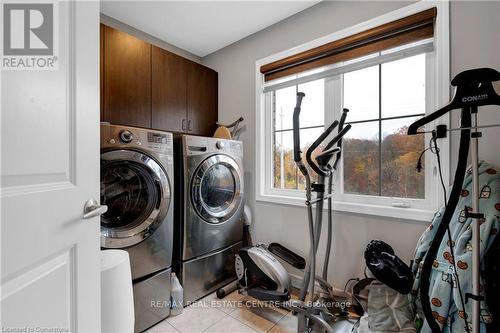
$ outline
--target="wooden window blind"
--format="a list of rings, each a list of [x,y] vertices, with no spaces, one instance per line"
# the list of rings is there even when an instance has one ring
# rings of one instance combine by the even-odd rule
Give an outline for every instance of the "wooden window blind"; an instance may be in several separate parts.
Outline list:
[[[299,53],[273,62],[265,65],[261,66],[260,71],[265,76],[265,81],[269,81],[305,71],[364,56],[406,44],[434,37],[434,25],[437,13],[436,7],[430,9],[384,24],[341,39]]]

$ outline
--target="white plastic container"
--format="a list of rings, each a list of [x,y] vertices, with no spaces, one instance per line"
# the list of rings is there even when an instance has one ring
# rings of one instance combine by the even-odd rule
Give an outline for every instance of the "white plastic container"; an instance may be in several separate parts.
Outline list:
[[[105,250],[101,252],[101,332],[112,333],[134,333],[134,304],[130,262],[128,252],[121,250]]]
[[[171,276],[171,315],[174,316],[181,314],[183,311],[183,288],[178,279],[175,273],[172,273]]]

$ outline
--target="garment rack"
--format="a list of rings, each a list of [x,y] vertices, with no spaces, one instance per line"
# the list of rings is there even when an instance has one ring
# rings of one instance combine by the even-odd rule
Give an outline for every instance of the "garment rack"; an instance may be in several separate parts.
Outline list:
[[[455,176],[455,181],[443,217],[424,261],[420,287],[420,292],[424,314],[428,324],[434,333],[440,333],[441,329],[433,317],[429,300],[429,284],[430,266],[435,257],[458,201],[459,191],[462,185],[465,174],[465,168],[469,152],[472,164],[472,212],[467,212],[466,216],[472,218],[472,293],[466,293],[466,303],[469,299],[474,302],[472,309],[472,333],[480,333],[480,302],[484,299],[480,295],[480,220],[484,217],[479,210],[479,196],[478,145],[479,139],[483,134],[477,130],[483,128],[500,127],[500,124],[478,126],[477,121],[478,106],[500,105],[500,97],[493,88],[492,82],[500,80],[500,72],[490,68],[479,68],[461,72],[451,81],[451,85],[456,87],[454,97],[448,105],[411,124],[408,130],[409,135],[428,133],[424,131],[417,131],[420,127],[456,109],[462,109],[461,127],[448,129],[443,125],[438,125],[435,130],[431,132],[439,138],[445,137],[447,132],[460,131],[461,135],[460,141],[470,148],[465,152],[460,147],[459,159]],[[465,318],[466,331],[470,332],[468,317],[466,313]],[[494,318],[494,320],[500,320],[500,318]]]

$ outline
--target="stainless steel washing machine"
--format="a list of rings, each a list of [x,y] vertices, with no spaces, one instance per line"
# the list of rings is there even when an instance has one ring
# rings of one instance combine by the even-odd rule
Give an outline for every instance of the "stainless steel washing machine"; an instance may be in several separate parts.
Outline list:
[[[129,252],[130,258],[134,292],[135,314],[135,331],[140,332],[166,318],[170,312],[170,280],[172,261],[173,237],[173,138],[172,133],[101,123],[101,204],[108,205],[108,211],[101,216],[101,247],[107,249],[123,249]]]
[[[237,141],[184,135],[178,144],[179,154],[183,156],[178,166],[178,194],[180,199],[176,209],[174,250],[175,266],[184,288],[184,296],[186,304],[204,296],[235,279],[234,272],[234,255],[241,246],[243,223],[242,223],[244,188],[242,160],[243,156],[243,142]]]

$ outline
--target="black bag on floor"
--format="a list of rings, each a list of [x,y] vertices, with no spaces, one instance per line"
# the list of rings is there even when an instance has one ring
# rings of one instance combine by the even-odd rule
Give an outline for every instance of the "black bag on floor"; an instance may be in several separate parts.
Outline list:
[[[412,288],[414,279],[413,274],[409,266],[404,263],[400,258],[396,256],[391,246],[380,240],[372,240],[367,246],[364,255],[367,267],[376,279],[402,294],[408,294]]]

